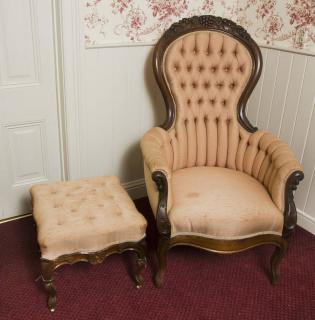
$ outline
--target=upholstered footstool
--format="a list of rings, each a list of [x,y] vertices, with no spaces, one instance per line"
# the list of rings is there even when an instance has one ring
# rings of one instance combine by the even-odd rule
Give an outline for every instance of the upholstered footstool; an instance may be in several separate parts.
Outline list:
[[[45,288],[48,293],[48,306],[51,312],[55,310],[56,302],[56,292],[53,282],[53,271],[63,265],[84,261],[94,264],[100,263],[108,256],[114,253],[121,253],[127,250],[134,250],[137,254],[137,267],[133,274],[137,287],[142,286],[143,280],[140,274],[142,268],[146,265],[145,242],[146,220],[137,210],[134,204],[120,183],[117,177],[99,177],[95,178],[51,184],[37,185],[31,188],[31,193],[33,205],[33,215],[37,225],[38,241],[41,252],[41,260],[42,278]]]

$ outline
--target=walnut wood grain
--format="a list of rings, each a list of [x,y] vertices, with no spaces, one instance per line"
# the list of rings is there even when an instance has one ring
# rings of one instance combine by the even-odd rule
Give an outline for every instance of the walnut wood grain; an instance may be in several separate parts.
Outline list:
[[[56,269],[62,266],[67,264],[72,265],[78,262],[87,262],[93,265],[101,263],[109,256],[116,253],[120,254],[126,251],[134,251],[137,255],[137,269],[132,276],[136,284],[137,289],[141,287],[143,283],[143,279],[141,275],[141,271],[146,265],[146,245],[145,238],[139,242],[128,242],[114,245],[106,249],[100,251],[89,253],[75,253],[67,255],[63,255],[53,260],[41,259],[42,278],[43,284],[45,289],[48,294],[48,299],[47,304],[50,311],[54,312],[56,308],[56,290],[54,284],[53,274]]]

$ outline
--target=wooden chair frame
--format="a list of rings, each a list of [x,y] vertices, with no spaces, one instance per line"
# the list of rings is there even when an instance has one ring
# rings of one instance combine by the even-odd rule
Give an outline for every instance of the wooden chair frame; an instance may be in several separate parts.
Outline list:
[[[90,253],[75,253],[61,256],[54,260],[41,259],[42,279],[44,287],[48,294],[48,302],[47,300],[48,307],[51,312],[54,312],[56,307],[56,290],[54,284],[53,274],[55,270],[63,265],[69,264],[70,265],[74,264],[78,262],[87,262],[93,265],[101,263],[109,256],[115,253],[122,253],[126,251],[134,251],[137,255],[136,264],[137,262],[137,269],[132,275],[136,284],[136,288],[140,288],[144,281],[141,275],[141,271],[146,265],[146,242],[143,238],[140,242],[128,242],[114,245],[104,250],[99,251]]]
[[[279,278],[278,266],[282,257],[287,250],[294,229],[297,221],[297,215],[293,197],[298,184],[303,179],[304,175],[302,171],[296,171],[291,174],[286,183],[285,193],[284,225],[283,227],[282,236],[271,234],[265,234],[239,240],[220,240],[191,235],[179,236],[171,237],[171,225],[167,213],[168,186],[165,174],[161,171],[156,171],[152,173],[152,179],[156,184],[159,194],[158,204],[156,216],[156,220],[158,232],[158,246],[157,250],[158,264],[158,268],[155,277],[155,286],[160,287],[163,285],[166,268],[166,262],[167,251],[174,246],[183,245],[195,247],[209,251],[228,254],[241,251],[261,245],[270,244],[277,246],[271,258],[271,282],[274,284],[278,282]],[[205,30],[210,30],[220,32],[234,38],[245,46],[248,50],[252,58],[253,68],[249,81],[240,98],[237,108],[237,114],[240,125],[250,133],[256,132],[257,128],[252,125],[247,118],[245,110],[247,101],[257,82],[260,76],[262,67],[262,57],[259,47],[246,31],[240,26],[230,20],[208,15],[183,19],[178,22],[173,24],[163,35],[155,47],[153,58],[153,70],[164,99],[166,107],[166,121],[160,126],[166,130],[171,128],[175,119],[175,105],[169,89],[166,82],[163,69],[163,60],[164,52],[173,41],[182,36],[188,33]]]

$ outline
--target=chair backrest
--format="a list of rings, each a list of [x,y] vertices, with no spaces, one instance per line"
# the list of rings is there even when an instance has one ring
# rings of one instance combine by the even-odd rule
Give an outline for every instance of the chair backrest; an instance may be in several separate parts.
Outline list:
[[[256,130],[247,119],[245,112],[246,103],[250,94],[258,81],[261,72],[262,62],[260,49],[245,30],[230,20],[212,16],[201,16],[182,20],[174,24],[167,30],[159,41],[155,48],[153,60],[155,75],[165,100],[167,111],[167,118],[162,127],[171,133],[175,160],[174,168],[179,168],[200,165],[235,167],[235,155],[239,139],[240,125],[247,132],[252,132]]]

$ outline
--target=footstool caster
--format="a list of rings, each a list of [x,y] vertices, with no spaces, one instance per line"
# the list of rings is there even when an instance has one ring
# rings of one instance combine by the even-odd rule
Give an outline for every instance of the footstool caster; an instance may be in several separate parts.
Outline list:
[[[143,285],[143,279],[141,273],[146,264],[146,251],[145,232],[147,223],[143,216],[138,212],[134,204],[120,183],[117,177],[98,177],[95,178],[33,186],[31,192],[33,207],[33,215],[37,225],[38,241],[41,251],[41,265],[43,286],[48,294],[48,308],[53,313],[56,308],[56,290],[54,286],[53,275],[54,271],[61,266],[67,264],[71,265],[77,262],[88,262],[92,264],[102,263],[111,254],[132,251],[136,252],[136,269],[132,275],[138,289]]]

